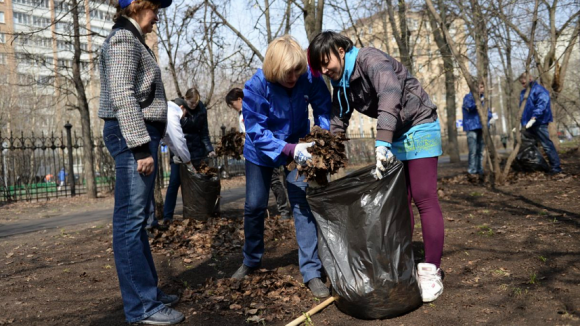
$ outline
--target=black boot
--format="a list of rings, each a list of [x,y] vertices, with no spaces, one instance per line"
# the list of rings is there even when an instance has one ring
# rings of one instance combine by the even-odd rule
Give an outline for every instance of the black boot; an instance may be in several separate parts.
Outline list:
[[[242,264],[242,266],[230,277],[238,280],[242,280],[245,276],[250,274],[259,268],[259,267],[254,268],[246,266],[247,265]]]
[[[328,297],[330,294],[328,289],[325,284],[324,284],[320,278],[315,278],[310,280],[307,284],[312,293],[315,297],[322,298]]]

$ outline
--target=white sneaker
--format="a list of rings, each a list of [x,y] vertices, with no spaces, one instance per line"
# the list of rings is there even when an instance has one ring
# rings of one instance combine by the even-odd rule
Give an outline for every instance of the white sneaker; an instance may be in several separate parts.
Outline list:
[[[434,264],[426,263],[419,263],[417,267],[418,269],[418,280],[421,291],[422,298],[424,303],[435,301],[443,292],[443,284],[441,278],[441,271]]]

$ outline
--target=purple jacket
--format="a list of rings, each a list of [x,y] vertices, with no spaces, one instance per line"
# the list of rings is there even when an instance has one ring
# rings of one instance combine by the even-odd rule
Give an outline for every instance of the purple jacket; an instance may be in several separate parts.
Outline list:
[[[416,78],[412,76],[402,64],[387,54],[377,49],[368,47],[360,49],[358,54],[353,72],[349,81],[350,86],[346,90],[346,95],[351,107],[363,114],[377,119],[377,140],[385,141],[391,143],[415,125],[437,121],[436,107],[432,102]],[[331,133],[345,132],[348,127],[352,111],[345,113],[340,117],[340,106],[337,94],[339,88],[335,88],[333,94],[333,101],[331,121]],[[344,106],[345,100],[343,96],[341,100]],[[341,90],[341,96],[345,94]]]

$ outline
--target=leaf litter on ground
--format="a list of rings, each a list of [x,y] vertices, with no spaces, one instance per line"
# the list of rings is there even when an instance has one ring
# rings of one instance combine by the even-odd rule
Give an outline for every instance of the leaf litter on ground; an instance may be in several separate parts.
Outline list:
[[[216,313],[223,315],[229,314],[245,316],[246,321],[256,323],[291,319],[310,309],[318,304],[310,292],[301,282],[288,275],[283,275],[274,270],[260,269],[240,280],[230,278],[218,279],[210,278],[202,285],[193,289],[186,289],[182,296],[182,301],[190,301],[199,305],[199,309],[205,312]]]
[[[188,288],[184,290],[181,301],[190,301],[199,305],[198,309],[202,311],[223,314],[243,315],[247,322],[257,323],[294,318],[318,304],[307,288],[302,283],[291,276],[281,274],[276,270],[260,269],[241,280],[237,280],[229,278],[219,279],[210,278],[202,285],[196,288]],[[241,251],[244,239],[242,219],[213,218],[206,221],[202,221],[186,219],[172,222],[166,231],[153,230],[154,237],[151,241],[152,250],[157,253],[181,257],[184,263],[191,263],[195,260],[210,259],[215,256],[221,256],[231,253]],[[284,240],[290,237],[294,237],[294,224],[292,220],[281,220],[279,215],[265,218],[265,230],[264,234],[265,242]]]
[[[181,256],[185,259],[198,260],[211,258],[213,256],[221,256],[235,252],[240,252],[244,241],[243,219],[213,218],[204,221],[200,221],[191,219],[187,219],[174,221],[169,225],[169,229],[165,231],[160,231],[156,229],[152,231],[154,236],[151,240],[151,246],[153,251],[157,253]],[[280,220],[279,216],[273,216],[265,219],[265,225],[264,238],[266,242],[270,241],[281,240],[294,236],[294,225],[292,220]]]

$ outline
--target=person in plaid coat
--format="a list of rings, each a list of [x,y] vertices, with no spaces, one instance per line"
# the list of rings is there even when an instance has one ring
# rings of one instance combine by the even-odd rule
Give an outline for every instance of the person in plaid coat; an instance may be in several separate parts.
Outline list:
[[[98,116],[105,121],[103,135],[106,146],[115,161],[116,178],[115,191],[115,204],[113,216],[113,245],[115,261],[127,322],[160,325],[176,324],[184,319],[183,314],[168,307],[178,302],[179,297],[165,294],[157,287],[158,279],[145,228],[153,196],[155,175],[157,168],[157,152],[160,140],[166,129],[167,102],[159,66],[153,53],[145,43],[144,35],[151,32],[158,19],[158,9],[170,6],[171,0],[150,1],[146,0],[120,0],[114,17],[115,25],[103,44],[99,61],[101,88],[100,106]]]

